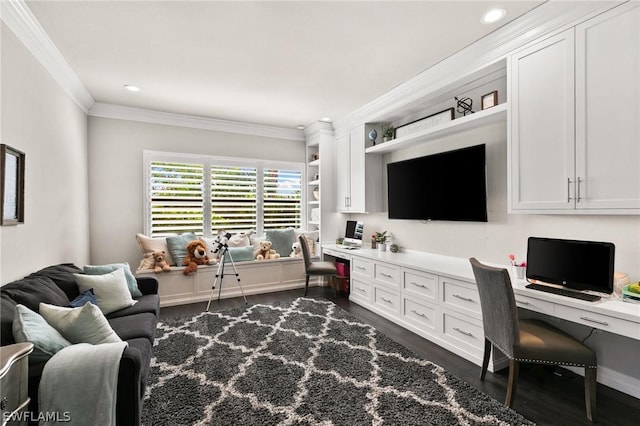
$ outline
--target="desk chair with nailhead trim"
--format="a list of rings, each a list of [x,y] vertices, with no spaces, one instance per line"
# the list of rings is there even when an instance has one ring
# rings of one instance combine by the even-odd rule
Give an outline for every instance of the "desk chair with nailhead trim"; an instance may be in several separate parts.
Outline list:
[[[596,385],[597,363],[595,353],[589,348],[564,332],[542,321],[536,320],[519,320],[517,308],[509,274],[506,269],[490,267],[480,263],[474,257],[470,260],[479,292],[485,337],[484,356],[480,379],[484,380],[492,347],[497,348],[509,358],[509,377],[505,405],[512,407],[515,397],[519,366],[520,362],[584,367],[585,371],[585,398],[587,419],[594,421],[596,414]]]
[[[334,263],[325,261],[311,261],[310,252],[306,238],[300,234],[299,239],[302,251],[305,267],[305,271],[306,279],[304,296],[306,296],[308,290],[310,275],[323,276],[328,276],[330,286],[334,288],[334,294],[337,294],[337,290],[334,283],[334,278],[337,274],[337,270]]]

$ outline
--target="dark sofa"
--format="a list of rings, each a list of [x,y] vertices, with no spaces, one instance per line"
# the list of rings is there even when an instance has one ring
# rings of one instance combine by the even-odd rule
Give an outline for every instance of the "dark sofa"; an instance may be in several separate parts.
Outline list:
[[[119,368],[117,392],[116,421],[118,425],[140,425],[140,416],[152,354],[152,348],[159,312],[158,281],[153,277],[137,278],[138,287],[142,294],[134,305],[106,315],[111,326],[121,339],[127,342],[128,346],[123,353]],[[3,346],[15,343],[12,331],[12,325],[16,304],[22,304],[38,313],[40,302],[61,306],[65,306],[80,294],[73,273],[82,273],[81,269],[72,264],[61,264],[45,268],[24,278],[2,286],[0,290],[1,308],[1,342]],[[31,401],[29,408],[33,414],[38,412],[38,387],[45,363],[39,364],[29,363],[29,394]]]

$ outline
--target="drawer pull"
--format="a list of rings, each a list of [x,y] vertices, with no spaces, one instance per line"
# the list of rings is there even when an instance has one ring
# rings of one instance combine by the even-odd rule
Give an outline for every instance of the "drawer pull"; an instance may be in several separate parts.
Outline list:
[[[366,290],[362,288],[358,287],[357,290],[361,292],[365,292],[366,294]]]
[[[427,286],[426,285],[417,283],[413,281],[409,283],[411,284],[418,287],[423,288],[425,288],[426,290]]]
[[[427,315],[425,315],[425,314],[412,309],[411,312],[418,316],[428,319]]]
[[[591,322],[606,326],[609,326],[609,323],[605,321],[602,321],[594,319],[589,318],[584,316],[582,316],[579,318],[585,321]]]
[[[472,333],[464,331],[456,327],[454,327],[454,331],[455,330],[460,333],[469,337],[474,337],[474,335]]]
[[[392,301],[383,297],[380,297],[381,300],[387,303],[392,303]]]
[[[383,273],[379,274],[387,278],[393,278],[393,276],[389,274]]]
[[[525,301],[521,301],[517,300],[517,303],[524,305],[530,305],[530,303]]]
[[[473,299],[464,297],[457,294],[453,294],[453,297],[455,297],[464,301],[471,302],[476,302]]]
[[[355,267],[358,269],[362,270],[366,270],[366,268],[361,266],[356,265]]]

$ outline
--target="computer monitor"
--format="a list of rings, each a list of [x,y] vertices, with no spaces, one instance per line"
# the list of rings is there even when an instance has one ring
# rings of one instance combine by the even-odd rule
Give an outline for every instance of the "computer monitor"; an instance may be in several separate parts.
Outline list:
[[[362,246],[362,242],[364,226],[364,223],[360,221],[354,221],[348,220],[346,223],[346,228],[345,232],[344,245]]]

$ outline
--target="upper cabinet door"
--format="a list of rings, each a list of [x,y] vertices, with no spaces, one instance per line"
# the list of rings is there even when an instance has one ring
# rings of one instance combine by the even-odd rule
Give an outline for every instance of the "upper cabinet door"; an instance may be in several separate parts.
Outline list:
[[[574,58],[574,33],[572,29],[541,42],[511,56],[510,71],[510,107],[510,172],[510,204],[511,210],[561,210],[574,209]]]
[[[637,3],[631,3],[600,15],[576,27],[576,177],[581,181],[576,194],[578,209],[640,209],[640,203],[640,33],[640,8]]]
[[[344,212],[349,210],[351,181],[350,171],[351,167],[350,162],[350,134],[347,133],[336,138],[336,204],[338,211]]]

